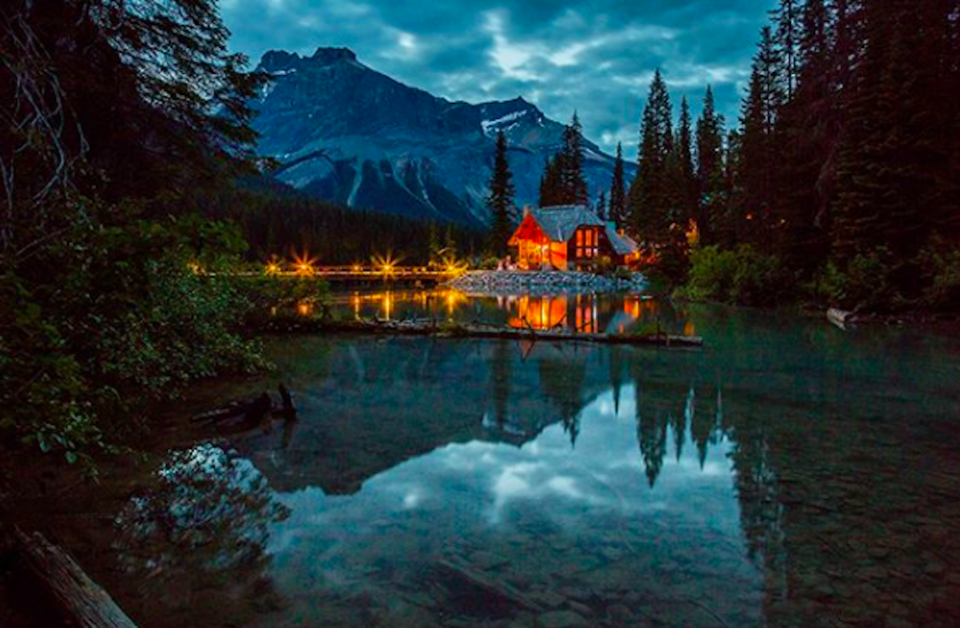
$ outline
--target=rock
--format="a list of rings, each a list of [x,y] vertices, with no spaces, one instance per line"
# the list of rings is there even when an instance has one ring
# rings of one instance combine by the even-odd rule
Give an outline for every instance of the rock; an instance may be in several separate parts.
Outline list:
[[[494,569],[509,562],[506,557],[486,551],[482,551],[473,552],[470,556],[470,561],[478,568],[482,570],[487,570]]]
[[[450,287],[469,292],[507,295],[521,293],[534,295],[551,294],[573,291],[583,293],[596,293],[622,291],[641,291],[646,288],[647,283],[643,275],[636,273],[629,279],[619,279],[585,272],[571,271],[474,271],[466,274],[448,283]]]
[[[561,606],[566,600],[564,596],[552,591],[543,591],[530,595],[538,601],[549,607],[554,608]]]
[[[543,614],[538,619],[539,624],[544,628],[573,628],[588,625],[586,621],[578,614],[572,611],[563,610],[565,611],[555,611]]]
[[[592,614],[592,609],[584,604],[572,600],[568,600],[568,604],[569,608],[582,616],[588,616]]]
[[[613,605],[608,608],[608,614],[611,621],[616,624],[621,625],[626,623],[631,617],[630,610],[624,605],[619,603]]]

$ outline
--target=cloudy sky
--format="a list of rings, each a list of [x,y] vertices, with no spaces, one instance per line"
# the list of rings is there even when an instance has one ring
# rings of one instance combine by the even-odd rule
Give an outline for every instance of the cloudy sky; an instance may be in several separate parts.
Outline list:
[[[776,0],[569,0],[565,2],[530,0],[220,0],[224,19],[233,33],[231,46],[256,62],[264,51],[277,48],[309,55],[319,46],[346,46],[355,51],[362,62],[405,83],[449,99],[476,102],[522,96],[540,107],[550,117],[565,122],[578,109],[587,136],[610,152],[622,140],[626,155],[635,156],[640,112],[653,71],[662,68],[677,107],[682,96],[687,96],[696,115],[707,83],[713,85],[721,111],[731,120],[735,120],[758,33]]]

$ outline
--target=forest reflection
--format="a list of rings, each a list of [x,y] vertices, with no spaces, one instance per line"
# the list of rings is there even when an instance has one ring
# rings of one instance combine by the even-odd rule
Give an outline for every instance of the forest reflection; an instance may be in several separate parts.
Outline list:
[[[120,512],[115,550],[122,569],[157,591],[144,605],[168,626],[183,625],[181,614],[198,603],[191,590],[235,605],[229,613],[244,626],[322,617],[338,625],[434,625],[436,617],[458,615],[474,626],[537,622],[511,602],[476,589],[477,576],[532,598],[556,589],[594,624],[827,626],[840,613],[864,625],[884,625],[891,612],[915,625],[949,626],[958,609],[942,570],[959,563],[950,532],[959,518],[958,493],[957,435],[946,420],[956,400],[941,387],[938,370],[916,368],[953,347],[939,369],[956,369],[960,348],[946,342],[828,336],[819,325],[784,327],[775,318],[750,319],[721,310],[678,309],[625,295],[604,299],[582,296],[466,299],[454,293],[347,295],[347,307],[402,316],[431,311],[541,325],[596,323],[599,330],[622,321],[657,322],[672,329],[695,328],[708,337],[706,352],[670,352],[574,343],[306,337],[271,345],[272,358],[297,398],[301,419],[288,429],[256,430],[220,444],[179,449]],[[610,616],[610,609],[633,592],[647,602],[626,606],[633,614]],[[907,421],[893,403],[878,421],[876,399],[895,399],[911,410]],[[468,565],[470,577],[450,575],[449,564]],[[698,599],[715,617],[685,600]],[[248,612],[263,613],[246,624]]]

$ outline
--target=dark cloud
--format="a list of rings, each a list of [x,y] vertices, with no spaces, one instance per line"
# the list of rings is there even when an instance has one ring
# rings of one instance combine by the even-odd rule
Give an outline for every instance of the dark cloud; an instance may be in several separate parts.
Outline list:
[[[411,0],[221,0],[222,13],[233,34],[231,45],[256,60],[268,49],[283,49],[308,54],[319,46],[346,46],[354,50],[362,62],[397,79],[452,100],[480,101],[524,96],[554,118],[565,122],[577,109],[588,135],[610,152],[620,140],[629,156],[635,156],[640,112],[654,69],[661,68],[669,84],[677,107],[681,97],[688,97],[696,114],[707,83],[714,85],[720,109],[731,122],[735,121],[757,35],[776,0],[674,1],[571,0],[562,4],[543,0],[473,1]]]

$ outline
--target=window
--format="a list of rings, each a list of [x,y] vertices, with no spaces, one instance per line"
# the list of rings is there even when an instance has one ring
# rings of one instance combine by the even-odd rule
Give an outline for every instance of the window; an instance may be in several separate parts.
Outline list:
[[[577,259],[591,259],[599,256],[599,234],[597,230],[593,228],[583,228],[577,230],[575,244],[575,255]]]

